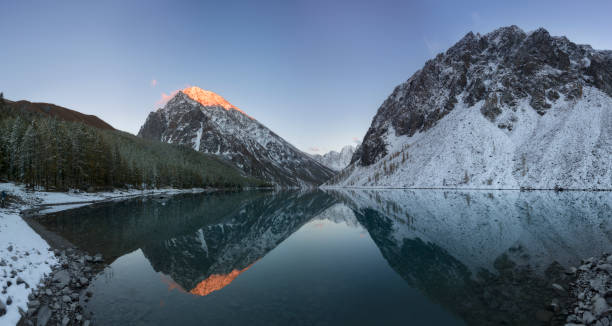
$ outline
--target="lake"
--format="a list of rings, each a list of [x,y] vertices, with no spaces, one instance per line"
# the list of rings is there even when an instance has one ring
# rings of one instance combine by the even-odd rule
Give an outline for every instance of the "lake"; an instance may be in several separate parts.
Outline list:
[[[253,191],[179,195],[166,199],[143,198],[95,205],[44,215],[38,222],[92,254],[102,253],[109,265],[89,286],[94,294],[88,306],[97,325],[336,325],[340,324],[355,325],[539,325],[546,320],[561,324],[545,307],[560,294],[550,286],[555,282],[565,287],[570,280],[565,270],[585,259],[612,249],[612,193],[605,192],[403,190],[318,190],[314,191]]]

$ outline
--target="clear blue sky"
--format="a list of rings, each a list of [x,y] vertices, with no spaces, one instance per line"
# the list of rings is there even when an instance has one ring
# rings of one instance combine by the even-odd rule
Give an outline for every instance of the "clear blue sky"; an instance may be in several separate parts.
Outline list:
[[[567,35],[573,42],[590,44],[599,49],[612,49],[612,1],[475,1],[317,1],[180,1],[20,1],[2,0],[0,5],[0,89],[7,98],[49,102],[98,116],[119,129],[136,133],[163,94],[167,94],[186,85],[195,85],[218,93],[301,149],[311,153],[336,149],[362,138],[379,106],[396,85],[406,80],[430,58],[453,44],[468,31],[486,33],[498,27],[515,24],[527,31],[543,26],[554,35]]]

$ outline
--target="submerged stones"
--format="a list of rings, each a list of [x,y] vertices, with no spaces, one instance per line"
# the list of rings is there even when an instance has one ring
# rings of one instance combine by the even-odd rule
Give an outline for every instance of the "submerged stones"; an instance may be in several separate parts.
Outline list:
[[[583,261],[581,266],[577,270],[577,277],[575,282],[570,285],[570,289],[571,295],[575,298],[575,302],[571,310],[574,313],[567,317],[567,323],[590,325],[612,325],[612,271],[609,267],[612,260],[612,255],[603,255],[600,259],[590,258]]]
[[[561,293],[565,293],[565,290],[561,285],[554,283],[552,284],[552,288],[560,292]]]

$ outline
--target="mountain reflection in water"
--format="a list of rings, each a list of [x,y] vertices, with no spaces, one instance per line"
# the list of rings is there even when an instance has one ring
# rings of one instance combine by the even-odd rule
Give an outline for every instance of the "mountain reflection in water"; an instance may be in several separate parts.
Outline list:
[[[195,324],[205,322],[220,324],[252,323],[257,324],[294,323],[402,324],[408,322],[426,325],[435,323],[481,325],[495,324],[536,325],[549,315],[541,312],[555,296],[550,283],[567,284],[568,278],[563,268],[612,248],[612,197],[610,193],[574,192],[520,192],[365,190],[303,191],[256,191],[177,196],[163,204],[150,200],[133,200],[82,208],[41,217],[41,223],[91,253],[101,252],[112,264],[92,285],[94,296],[90,305],[98,323]],[[188,299],[205,295],[206,301]],[[161,299],[165,311],[158,311]],[[553,317],[552,324],[563,323]]]

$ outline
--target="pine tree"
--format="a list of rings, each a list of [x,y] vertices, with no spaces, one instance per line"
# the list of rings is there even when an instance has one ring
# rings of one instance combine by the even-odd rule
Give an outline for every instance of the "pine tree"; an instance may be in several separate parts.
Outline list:
[[[21,153],[19,161],[19,176],[22,181],[31,186],[37,185],[37,167],[38,169],[37,152],[38,145],[37,136],[37,132],[33,123],[28,126],[23,137],[20,149]]]
[[[18,173],[17,168],[20,157],[21,151],[20,149],[22,136],[25,130],[25,124],[23,120],[18,116],[13,122],[11,132],[7,143],[8,147],[7,153],[11,156],[8,158],[9,168],[9,175],[14,177],[18,177]]]

